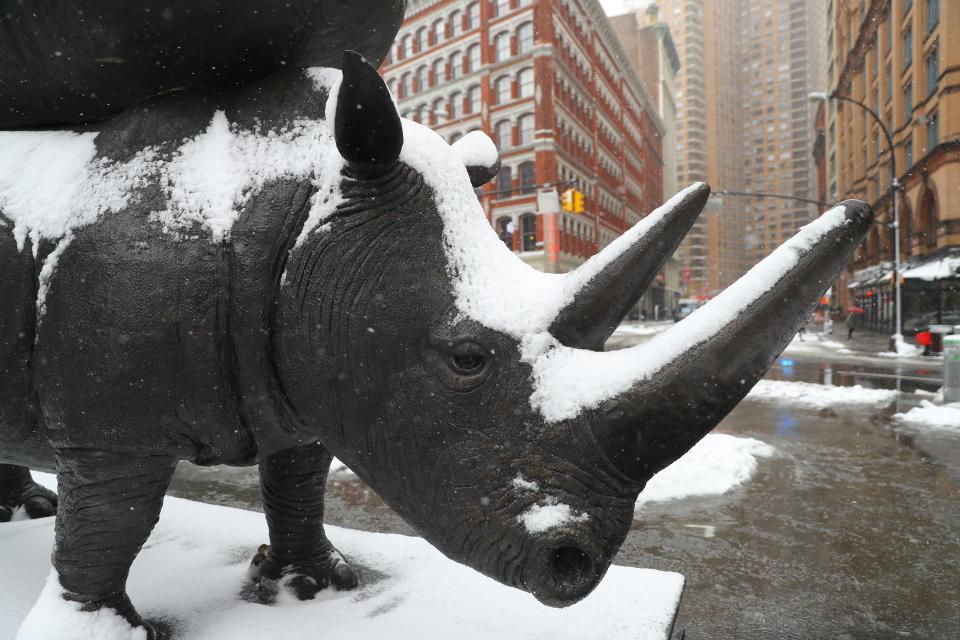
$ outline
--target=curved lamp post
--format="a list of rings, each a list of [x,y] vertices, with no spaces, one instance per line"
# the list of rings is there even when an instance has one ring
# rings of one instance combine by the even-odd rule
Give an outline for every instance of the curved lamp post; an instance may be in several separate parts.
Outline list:
[[[891,177],[890,188],[893,193],[893,221],[890,227],[894,232],[894,269],[893,273],[895,286],[895,325],[894,338],[897,343],[902,337],[902,318],[901,313],[902,305],[900,275],[899,195],[900,185],[896,168],[896,160],[894,144],[890,133],[877,113],[864,103],[849,97],[838,95],[834,92],[829,94],[822,92],[808,93],[808,99],[813,102],[825,102],[831,99],[848,102],[857,105],[871,115],[882,131],[886,139],[890,153],[890,159]]]

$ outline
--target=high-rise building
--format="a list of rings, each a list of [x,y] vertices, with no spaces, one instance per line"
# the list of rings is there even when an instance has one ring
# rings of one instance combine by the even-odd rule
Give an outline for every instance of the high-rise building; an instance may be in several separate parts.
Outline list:
[[[895,297],[892,274],[895,242],[891,160],[899,183],[899,230],[904,333],[910,333],[931,324],[960,325],[960,73],[960,3],[950,0],[886,0],[860,1],[826,0],[827,14],[833,18],[827,74],[826,170],[830,198],[860,198],[872,204],[878,220],[855,256],[854,263],[841,288],[851,296],[845,301],[866,310],[860,317],[863,328],[891,332],[895,323]],[[884,128],[891,135],[893,156]],[[879,124],[867,109],[878,115]]]
[[[492,224],[508,246],[534,267],[553,272],[568,272],[609,243],[663,201],[663,125],[653,99],[647,94],[596,0],[411,0],[394,47],[382,70],[404,116],[428,125],[451,142],[474,129],[491,133],[501,152],[502,168],[498,177],[478,194]],[[540,188],[577,189],[583,193],[583,211],[543,215],[552,207]]]
[[[679,185],[706,179],[716,190],[787,196],[783,199],[725,194],[714,200],[678,252],[684,268],[689,294],[707,295],[722,290],[816,215],[816,206],[792,198],[816,201],[815,175],[809,154],[815,135],[811,127],[812,113],[805,96],[822,85],[822,8],[817,0],[638,0],[633,4],[659,8],[660,18],[669,24],[682,66],[676,81],[678,181]]]

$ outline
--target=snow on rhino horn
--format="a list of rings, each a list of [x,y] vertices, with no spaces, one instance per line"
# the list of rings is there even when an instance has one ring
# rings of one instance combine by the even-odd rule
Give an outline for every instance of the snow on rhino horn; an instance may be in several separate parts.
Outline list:
[[[587,596],[602,578],[633,522],[635,500],[647,481],[710,431],[745,395],[783,348],[863,238],[873,215],[866,204],[849,200],[815,220],[707,306],[643,346],[604,354],[602,345],[691,227],[710,194],[705,184],[689,186],[571,274],[542,274],[526,266],[498,240],[472,190],[494,175],[499,161],[485,135],[473,135],[452,146],[420,124],[402,120],[383,80],[361,56],[346,52],[341,70],[292,70],[213,98],[186,92],[159,97],[86,132],[0,132],[0,179],[0,299],[14,301],[0,315],[16,337],[4,344],[14,364],[0,371],[0,486],[21,502],[38,499],[25,466],[58,470],[60,499],[50,592],[84,604],[76,615],[122,620],[140,635],[154,635],[125,594],[126,573],[159,516],[162,498],[177,463],[258,465],[271,544],[251,572],[259,594],[269,601],[282,583],[305,599],[324,587],[353,588],[359,577],[323,534],[323,489],[332,454],[344,462],[427,540],[450,557],[551,606],[568,606]],[[39,325],[36,274],[43,270],[43,322]],[[41,182],[46,161],[58,179]],[[57,145],[77,157],[56,158]]]

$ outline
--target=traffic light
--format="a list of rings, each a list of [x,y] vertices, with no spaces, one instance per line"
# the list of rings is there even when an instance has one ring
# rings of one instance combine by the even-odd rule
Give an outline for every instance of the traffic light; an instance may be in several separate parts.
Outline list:
[[[584,213],[584,198],[583,193],[578,190],[570,188],[562,193],[561,207],[563,211],[578,213]]]

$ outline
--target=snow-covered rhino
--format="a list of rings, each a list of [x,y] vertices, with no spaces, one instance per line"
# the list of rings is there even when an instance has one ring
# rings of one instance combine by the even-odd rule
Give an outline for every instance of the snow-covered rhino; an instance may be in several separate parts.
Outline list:
[[[851,200],[819,217],[711,303],[645,344],[616,352],[601,352],[605,340],[687,231],[706,201],[709,189],[701,183],[684,190],[575,271],[560,275],[538,273],[515,258],[491,230],[473,189],[494,175],[500,161],[490,140],[477,132],[450,146],[423,125],[401,120],[380,75],[358,55],[346,53],[341,72],[329,69],[292,70],[229,94],[176,93],[157,98],[90,129],[0,132],[0,458],[0,495],[8,511],[23,504],[34,516],[57,510],[56,545],[48,587],[22,627],[23,638],[72,638],[127,629],[118,637],[154,637],[125,594],[127,572],[159,516],[164,494],[178,460],[202,464],[259,465],[271,547],[257,567],[260,592],[268,594],[286,583],[305,599],[324,587],[351,588],[358,575],[323,535],[323,492],[331,454],[339,457],[430,542],[452,558],[555,607],[585,598],[603,576],[633,521],[635,499],[652,475],[682,455],[743,398],[795,332],[872,221],[868,205]],[[26,467],[57,470],[60,499],[32,484]],[[49,631],[58,615],[71,623]]]

